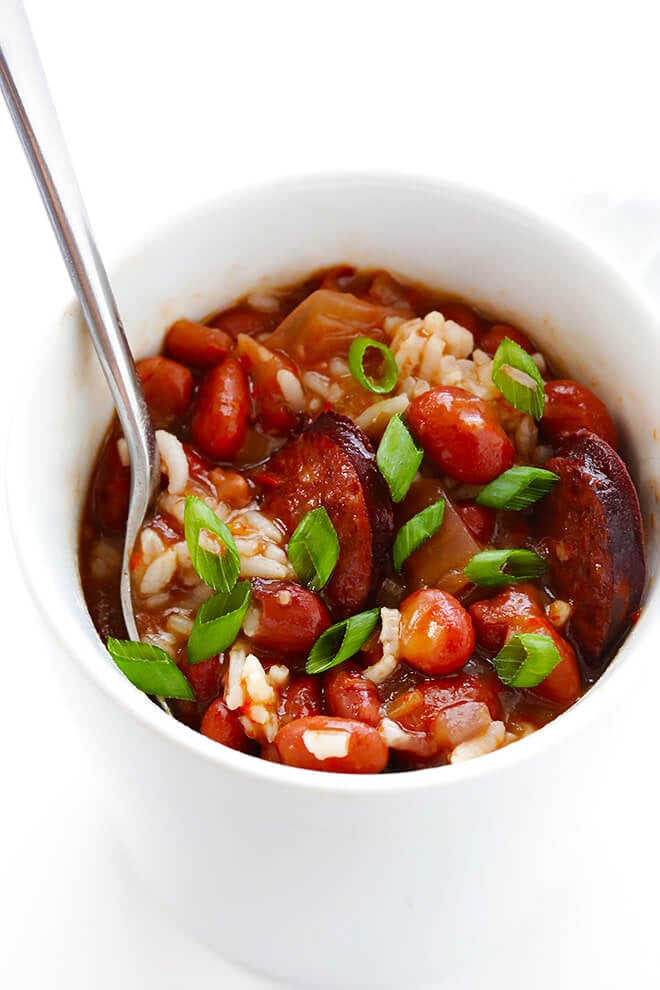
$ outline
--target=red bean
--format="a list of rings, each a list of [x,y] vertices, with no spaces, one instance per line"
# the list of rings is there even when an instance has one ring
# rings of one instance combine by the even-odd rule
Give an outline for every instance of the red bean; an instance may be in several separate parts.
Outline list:
[[[256,647],[275,652],[279,654],[299,656],[308,653],[316,640],[331,623],[329,613],[320,598],[310,591],[295,583],[277,580],[254,579],[252,583],[252,600],[245,626],[245,633]]]
[[[162,356],[155,356],[137,362],[137,370],[143,385],[146,400],[157,425],[165,424],[184,413],[189,405],[193,388],[193,378],[190,370],[179,363]]]
[[[260,427],[268,433],[283,436],[291,432],[300,418],[299,412],[291,408],[282,388],[279,376],[280,372],[287,372],[294,377],[295,381],[299,380],[297,368],[293,361],[281,353],[271,350],[244,334],[240,334],[237,339],[237,355],[251,378],[253,385],[253,395]]]
[[[230,460],[238,453],[246,438],[250,399],[247,379],[241,364],[235,358],[227,358],[207,373],[200,384],[191,424],[192,435],[195,443],[206,456],[218,460]]]
[[[276,312],[265,312],[256,310],[245,304],[239,304],[215,315],[209,321],[209,325],[219,329],[233,337],[243,334],[252,335],[272,331],[279,321],[280,315]]]
[[[345,663],[330,671],[325,676],[325,696],[327,709],[330,715],[357,720],[376,727],[380,720],[380,700],[376,684],[364,677],[356,664]]]
[[[309,675],[298,675],[293,677],[289,683],[281,692],[279,710],[280,727],[291,721],[309,716],[321,715],[323,711],[323,702],[320,678]]]
[[[255,742],[247,737],[241,725],[237,712],[230,710],[222,699],[218,698],[210,704],[205,713],[201,723],[200,732],[210,738],[228,747],[242,752],[253,753],[256,748]]]
[[[400,606],[401,616],[400,655],[417,669],[430,674],[446,674],[454,672],[464,665],[472,653],[475,641],[474,630],[469,615],[456,599],[450,594],[435,588],[427,588],[413,593],[404,600]]]
[[[499,323],[495,323],[487,330],[481,338],[478,345],[480,349],[490,355],[494,355],[503,339],[508,338],[517,344],[525,351],[530,354],[535,353],[535,348],[525,334],[518,330],[506,324]]]
[[[450,320],[458,324],[468,330],[476,337],[479,333],[481,322],[479,316],[470,307],[463,303],[456,301],[447,301],[440,305],[441,311],[446,320]]]
[[[534,690],[535,694],[553,701],[565,703],[575,700],[581,692],[581,684],[576,655],[571,646],[554,628],[546,617],[532,585],[520,584],[513,588],[509,588],[490,599],[473,604],[469,609],[474,625],[478,643],[485,650],[494,655],[501,649],[512,635],[533,633],[549,636],[553,641],[561,657],[560,663]]]
[[[426,391],[412,402],[406,414],[408,425],[423,447],[425,451],[444,473],[457,480],[472,484],[486,484],[513,465],[515,450],[488,404],[460,388],[447,386]]]
[[[197,701],[209,702],[217,697],[220,692],[222,667],[218,655],[192,665],[186,659],[180,664],[180,668],[188,679],[192,687]]]
[[[490,543],[493,537],[496,519],[495,512],[492,508],[479,505],[474,502],[457,503],[455,507],[461,518],[476,539],[485,544]]]
[[[231,336],[218,328],[187,320],[181,319],[173,324],[167,334],[165,342],[167,350],[176,360],[195,367],[206,368],[213,366],[230,353],[233,345],[233,340]]]
[[[544,414],[540,422],[540,427],[543,437],[552,443],[557,444],[580,431],[585,430],[594,433],[616,449],[617,443],[617,431],[606,407],[598,397],[587,387],[571,380],[555,380],[545,384],[545,405]]]
[[[313,716],[295,720],[282,727],[275,738],[275,744],[283,762],[291,766],[328,772],[349,773],[378,773],[385,769],[388,759],[388,748],[375,728],[355,720],[326,716]],[[330,752],[335,751],[338,755],[321,756],[326,744]]]
[[[118,451],[116,434],[112,433],[106,442],[95,470],[92,491],[92,509],[95,519],[103,529],[115,532],[122,531],[126,524],[130,491],[130,468],[122,465]]]

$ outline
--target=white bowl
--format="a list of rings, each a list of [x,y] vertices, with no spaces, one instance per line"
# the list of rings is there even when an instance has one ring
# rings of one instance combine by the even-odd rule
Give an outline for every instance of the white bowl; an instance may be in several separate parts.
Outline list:
[[[534,736],[471,763],[412,773],[365,778],[307,772],[259,761],[214,743],[166,716],[119,674],[99,641],[85,607],[76,563],[81,509],[95,452],[111,415],[111,402],[75,304],[57,319],[46,345],[31,356],[31,394],[14,423],[8,478],[11,516],[20,558],[38,609],[50,627],[54,652],[76,717],[105,783],[109,813],[139,870],[185,925],[233,961],[306,987],[410,986],[433,975],[445,985],[464,960],[515,934],[520,918],[505,906],[504,894],[522,891],[528,919],[550,893],[577,881],[590,830],[589,795],[606,777],[596,742],[598,727],[614,722],[617,701],[649,671],[659,624],[657,583],[647,590],[643,615],[605,676],[574,708]],[[444,182],[382,175],[339,175],[283,181],[233,194],[183,216],[158,232],[111,273],[133,351],[140,357],[160,350],[164,328],[177,316],[202,317],[267,279],[277,285],[334,262],[386,268],[465,296],[502,318],[519,321],[557,365],[599,391],[615,415],[639,490],[649,535],[649,574],[657,568],[658,544],[651,520],[658,492],[658,324],[650,305],[588,249],[545,221],[498,199]]]

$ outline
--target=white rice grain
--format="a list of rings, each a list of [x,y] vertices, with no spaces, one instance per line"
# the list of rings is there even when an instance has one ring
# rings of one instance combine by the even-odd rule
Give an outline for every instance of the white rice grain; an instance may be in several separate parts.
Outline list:
[[[157,430],[155,434],[161,460],[161,465],[168,478],[168,491],[172,496],[183,492],[188,482],[189,474],[188,462],[182,444],[177,437],[165,430]]]
[[[177,555],[173,548],[168,548],[149,564],[140,582],[140,594],[146,597],[157,593],[164,589],[172,579],[175,573],[177,564]]]

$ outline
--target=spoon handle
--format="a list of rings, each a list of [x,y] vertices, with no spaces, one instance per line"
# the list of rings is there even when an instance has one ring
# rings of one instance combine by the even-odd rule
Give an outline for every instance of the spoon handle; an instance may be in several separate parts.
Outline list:
[[[132,549],[140,525],[159,483],[159,460],[152,423],[107,275],[99,255],[24,8],[21,0],[3,0],[2,22],[0,26],[0,85],[48,214],[115,404],[128,445],[131,467],[131,507],[125,545]],[[132,611],[127,621],[130,638],[137,638]]]

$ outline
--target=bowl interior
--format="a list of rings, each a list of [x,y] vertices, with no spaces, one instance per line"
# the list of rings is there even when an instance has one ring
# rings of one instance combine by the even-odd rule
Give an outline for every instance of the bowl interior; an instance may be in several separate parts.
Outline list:
[[[607,683],[616,668],[635,658],[636,648],[657,620],[658,592],[653,580],[659,559],[655,523],[660,467],[656,429],[660,424],[660,401],[654,357],[657,351],[658,329],[655,312],[592,252],[546,222],[498,200],[441,182],[393,177],[339,176],[287,181],[229,196],[174,221],[110,272],[128,336],[137,358],[159,351],[166,326],[178,317],[200,318],[256,286],[288,283],[318,267],[339,262],[386,268],[464,297],[493,315],[519,323],[561,370],[589,385],[605,400],[620,428],[624,450],[640,494],[648,541],[649,579],[643,616],[601,684]],[[77,568],[78,530],[90,469],[113,407],[76,304],[71,304],[52,331],[44,331],[29,399],[14,431],[9,482],[14,527],[20,532],[19,551],[39,598],[56,628],[62,629],[78,662],[131,706],[154,707],[123,680],[100,645],[86,611]],[[35,451],[39,452],[42,476],[48,479],[49,499],[34,484]]]

